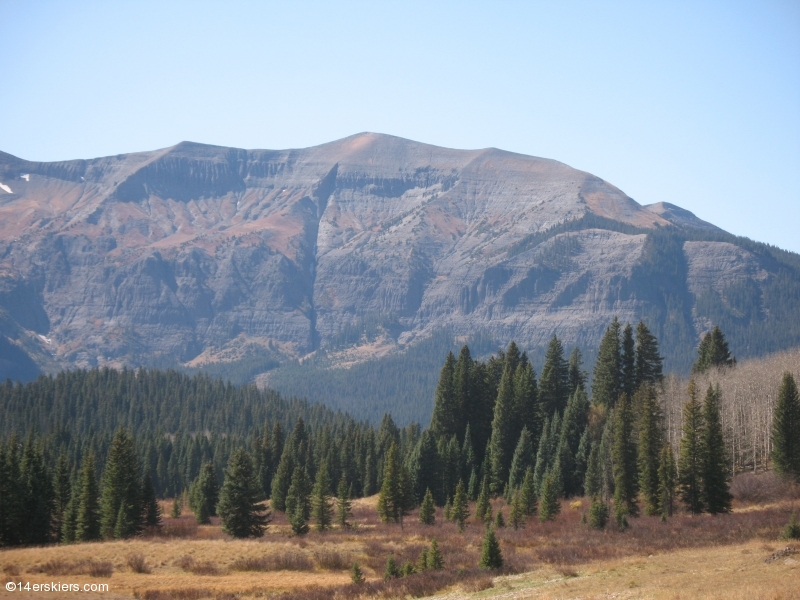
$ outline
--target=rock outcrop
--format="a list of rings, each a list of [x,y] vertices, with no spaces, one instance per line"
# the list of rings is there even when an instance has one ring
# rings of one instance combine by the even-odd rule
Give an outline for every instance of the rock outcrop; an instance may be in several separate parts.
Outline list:
[[[678,319],[692,344],[713,319],[693,305],[699,294],[714,293],[725,303],[726,290],[745,281],[761,290],[790,267],[726,237],[723,231],[672,204],[642,206],[605,181],[555,161],[496,150],[452,150],[367,132],[314,148],[278,151],[232,149],[185,142],[163,150],[87,160],[35,164],[0,152],[0,375],[27,377],[32,370],[101,365],[176,364],[197,365],[261,354],[281,360],[360,343],[343,341],[342,333],[380,322],[389,346],[399,350],[446,327],[459,337],[481,329],[503,343],[513,338],[528,348],[542,347],[555,331],[567,344],[594,347],[614,314],[629,322],[645,317],[657,332],[666,334]],[[652,239],[671,232],[691,232],[668,257]],[[750,318],[769,320],[768,309]]]

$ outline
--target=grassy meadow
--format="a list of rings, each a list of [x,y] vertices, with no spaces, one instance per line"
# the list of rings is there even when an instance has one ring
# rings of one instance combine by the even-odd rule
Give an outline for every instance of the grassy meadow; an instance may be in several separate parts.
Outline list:
[[[0,551],[3,582],[109,583],[108,593],[91,593],[89,597],[164,600],[280,598],[287,600],[313,600],[364,597],[506,598],[749,598],[779,599],[800,597],[800,554],[780,556],[769,562],[764,561],[790,544],[778,539],[796,505],[797,491],[778,485],[771,474],[738,476],[731,487],[737,497],[732,514],[716,516],[679,514],[664,522],[655,517],[630,518],[630,528],[622,533],[611,525],[598,532],[580,522],[589,505],[585,499],[562,501],[558,519],[543,524],[531,518],[524,529],[497,529],[505,563],[500,572],[478,570],[484,528],[472,518],[463,534],[438,511],[435,526],[420,525],[415,512],[406,517],[403,527],[380,523],[376,511],[376,497],[354,501],[353,528],[293,537],[283,514],[276,513],[263,539],[235,540],[223,534],[216,518],[208,526],[198,526],[187,509],[180,518],[165,518],[161,529],[130,540],[58,546],[18,548]],[[399,565],[414,561],[435,536],[446,562],[443,571],[426,571],[384,583],[383,574],[387,559],[392,554]],[[358,586],[350,582],[350,569],[356,560],[361,566],[367,581]],[[57,597],[40,592],[3,592],[6,598]],[[508,517],[509,507],[499,499],[492,506]],[[58,593],[59,598],[84,598],[88,593]],[[165,515],[172,503],[163,501]]]

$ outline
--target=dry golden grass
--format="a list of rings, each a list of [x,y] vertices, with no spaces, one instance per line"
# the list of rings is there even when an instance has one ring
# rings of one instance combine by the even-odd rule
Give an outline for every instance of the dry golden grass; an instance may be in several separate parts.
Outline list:
[[[533,572],[495,578],[493,588],[473,594],[458,590],[434,597],[443,600],[501,597],[507,599],[539,598],[543,599],[650,598],[655,600],[704,599],[746,600],[786,600],[800,597],[800,561],[797,556],[765,564],[764,559],[773,552],[762,542],[755,541],[744,544],[676,551],[647,557],[635,557],[612,561],[601,561],[570,569],[543,566]]]
[[[292,600],[311,600],[351,597],[358,592],[349,583],[349,567],[358,560],[371,586],[363,597],[390,597],[393,592],[422,595],[453,585],[447,597],[572,598],[797,598],[800,555],[766,565],[763,558],[787,544],[776,541],[794,506],[792,499],[773,500],[763,505],[738,505],[733,514],[714,517],[677,515],[665,523],[650,517],[632,518],[629,531],[592,531],[579,522],[587,501],[565,502],[557,521],[543,524],[534,519],[518,532],[508,528],[496,531],[507,565],[491,590],[491,576],[477,570],[484,528],[470,519],[465,533],[459,533],[455,524],[443,522],[440,508],[435,526],[422,526],[414,514],[408,517],[403,528],[378,522],[374,497],[354,502],[354,528],[292,537],[284,515],[277,513],[263,539],[235,540],[223,534],[218,524],[197,527],[190,515],[165,520],[163,532],[136,540],[0,550],[0,591],[5,581],[80,583],[109,583],[109,594],[91,594],[97,598],[156,600],[187,600],[206,597],[221,600],[267,598],[290,591]],[[401,564],[414,561],[435,535],[445,558],[446,571],[412,576],[406,586],[377,586],[390,553]],[[110,577],[91,577],[89,564],[109,564],[114,567]],[[1,592],[13,598],[42,598],[42,593]],[[86,594],[60,594],[58,598],[86,598]],[[493,507],[508,512],[501,499]]]

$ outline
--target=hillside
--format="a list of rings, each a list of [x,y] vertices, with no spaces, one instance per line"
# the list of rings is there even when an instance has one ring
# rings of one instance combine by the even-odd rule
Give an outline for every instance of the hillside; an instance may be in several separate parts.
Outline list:
[[[269,382],[291,381],[298,369],[290,361],[305,358],[322,367],[355,365],[379,357],[391,364],[426,340],[447,348],[480,333],[490,352],[514,339],[536,357],[554,332],[566,343],[591,352],[614,314],[624,322],[644,319],[661,341],[668,369],[686,371],[701,333],[719,323],[740,358],[800,345],[800,256],[728,234],[673,204],[642,206],[609,183],[555,161],[495,150],[450,150],[384,135],[364,133],[312,148],[279,151],[224,148],[185,142],[162,150],[86,160],[36,164],[0,152],[0,326],[0,376],[24,379],[63,368],[135,365],[204,369],[243,382],[285,363],[291,367],[265,377]],[[420,363],[413,377],[428,381],[438,368],[438,360]]]

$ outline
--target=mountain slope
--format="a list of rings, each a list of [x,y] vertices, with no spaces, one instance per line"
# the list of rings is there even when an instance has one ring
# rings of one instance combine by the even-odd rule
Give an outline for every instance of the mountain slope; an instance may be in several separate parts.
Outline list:
[[[239,369],[248,378],[285,360],[324,352],[330,364],[355,364],[377,356],[391,356],[441,331],[461,340],[480,331],[501,346],[513,338],[534,353],[555,333],[567,343],[592,351],[613,315],[627,322],[644,318],[661,337],[671,366],[686,369],[700,334],[713,323],[722,323],[739,355],[753,355],[800,343],[800,331],[794,324],[800,314],[797,256],[729,235],[673,204],[642,206],[603,180],[558,162],[496,150],[451,150],[367,132],[313,148],[280,151],[231,149],[185,142],[163,150],[87,160],[35,164],[0,152],[0,331],[7,343],[0,346],[0,375],[28,377],[34,362],[42,370],[102,364],[181,364],[188,368],[216,365]]]

